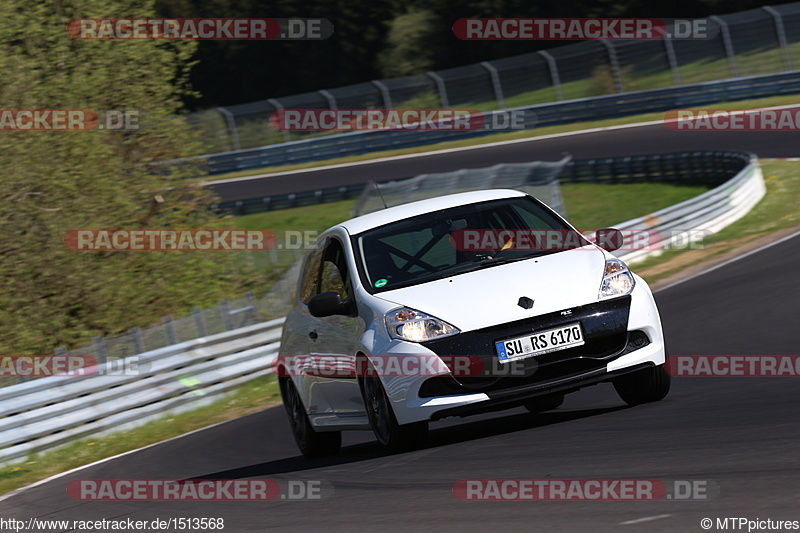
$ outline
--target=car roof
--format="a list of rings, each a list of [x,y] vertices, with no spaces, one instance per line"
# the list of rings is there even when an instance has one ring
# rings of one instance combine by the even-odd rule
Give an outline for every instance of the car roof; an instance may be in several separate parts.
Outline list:
[[[493,200],[525,196],[525,192],[509,189],[491,189],[452,194],[413,202],[391,207],[354,218],[337,225],[346,229],[349,234],[355,235],[376,227],[415,216],[459,206]]]

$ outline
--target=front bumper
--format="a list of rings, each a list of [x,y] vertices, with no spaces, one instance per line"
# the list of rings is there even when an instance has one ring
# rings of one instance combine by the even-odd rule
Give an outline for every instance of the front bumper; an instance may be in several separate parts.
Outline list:
[[[486,393],[487,398],[481,402],[465,404],[460,406],[439,409],[433,412],[429,419],[433,421],[452,416],[464,416],[506,409],[522,405],[534,398],[559,393],[573,392],[581,388],[610,380],[622,375],[655,366],[651,363],[644,363],[608,373],[605,368],[591,371],[578,376],[572,376],[543,383],[535,383]]]
[[[529,319],[511,324],[505,324],[424,343],[423,347],[438,355],[467,355],[480,357],[488,368],[497,368],[497,358],[494,349],[494,342],[579,321],[586,339],[584,345],[518,361],[524,368],[524,375],[459,378],[449,375],[419,378],[413,384],[406,380],[400,388],[386,383],[398,422],[403,424],[424,420],[436,420],[451,416],[461,416],[514,407],[538,396],[572,392],[584,387],[611,380],[621,375],[664,363],[665,353],[660,320],[651,292],[643,280],[639,279],[632,295],[565,310]]]

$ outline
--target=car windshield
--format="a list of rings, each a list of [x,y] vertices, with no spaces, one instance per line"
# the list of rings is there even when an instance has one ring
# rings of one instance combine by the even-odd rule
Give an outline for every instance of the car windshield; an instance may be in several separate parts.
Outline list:
[[[588,241],[540,203],[529,197],[525,196],[465,205],[408,218],[369,230],[353,238],[362,283],[373,293],[400,288],[511,262],[523,260],[586,245]]]

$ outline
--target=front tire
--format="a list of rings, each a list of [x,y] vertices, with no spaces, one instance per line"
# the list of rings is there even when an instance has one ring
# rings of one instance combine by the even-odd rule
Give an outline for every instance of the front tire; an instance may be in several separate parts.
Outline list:
[[[613,382],[615,388],[621,399],[631,406],[658,401],[667,396],[671,385],[671,377],[666,371],[663,364],[657,366],[645,368],[635,372],[618,377]]]
[[[289,378],[280,378],[280,390],[292,430],[293,435],[297,445],[302,454],[307,458],[321,457],[338,453],[341,447],[341,431],[323,432],[316,432],[311,425],[303,404],[293,381]]]
[[[402,425],[398,423],[393,411],[387,394],[379,379],[374,372],[368,372],[362,383],[362,393],[369,421],[376,438],[381,446],[392,454],[413,449],[417,447],[425,441],[428,433],[428,423],[425,421]]]

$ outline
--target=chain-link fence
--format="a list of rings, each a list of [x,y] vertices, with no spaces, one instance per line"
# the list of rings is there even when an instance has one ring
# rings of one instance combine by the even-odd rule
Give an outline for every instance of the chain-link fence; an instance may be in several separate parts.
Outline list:
[[[319,133],[277,131],[269,124],[269,116],[278,109],[449,108],[456,107],[487,111],[624,92],[787,71],[800,64],[800,2],[772,7],[766,7],[710,18],[721,29],[712,38],[687,40],[670,38],[638,41],[585,41],[537,52],[407,77],[367,82],[354,85],[193,113],[188,118],[204,140],[204,154],[251,148],[299,139]],[[667,25],[667,36],[673,28]]]
[[[277,263],[291,265],[275,283],[261,297],[249,291],[244,297],[222,301],[214,308],[194,308],[190,315],[178,318],[164,317],[159,325],[143,328],[135,327],[130,329],[127,334],[114,337],[94,337],[92,344],[71,350],[56,348],[55,355],[88,357],[101,364],[114,359],[121,359],[194,339],[224,332],[285,316],[293,302],[300,265],[299,259],[305,253],[301,250],[283,250],[278,252]],[[32,376],[1,376],[0,387],[36,378]]]

